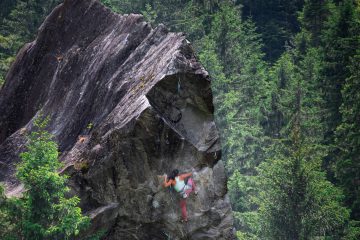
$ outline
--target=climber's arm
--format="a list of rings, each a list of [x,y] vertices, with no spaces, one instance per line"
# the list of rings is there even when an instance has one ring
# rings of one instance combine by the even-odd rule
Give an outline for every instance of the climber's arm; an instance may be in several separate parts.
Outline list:
[[[168,180],[166,174],[164,177],[164,187],[168,187],[172,185],[173,180],[172,179]]]
[[[179,176],[180,180],[184,180],[192,175],[192,173],[186,173],[184,174],[183,174]]]

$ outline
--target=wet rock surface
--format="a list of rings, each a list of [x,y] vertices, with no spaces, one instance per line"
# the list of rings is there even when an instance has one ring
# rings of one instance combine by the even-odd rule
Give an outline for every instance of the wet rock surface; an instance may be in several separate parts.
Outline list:
[[[66,0],[54,10],[42,25],[35,41],[24,46],[19,53],[7,76],[5,84],[0,92],[0,181],[6,182],[8,195],[16,195],[22,190],[13,176],[19,153],[24,149],[26,132],[31,131],[33,121],[41,112],[51,117],[49,127],[60,147],[61,159],[65,164],[63,171],[71,176],[70,184],[74,192],[81,197],[81,207],[94,220],[90,231],[107,230],[106,239],[197,239],[234,239],[231,209],[227,194],[225,170],[221,159],[221,149],[218,132],[214,122],[212,98],[209,77],[197,60],[189,43],[183,34],[169,32],[162,24],[154,29],[139,15],[116,15],[96,1],[84,0]],[[178,194],[161,186],[162,180],[159,176],[175,168],[183,172],[193,171],[193,176],[199,191],[196,197],[193,193],[187,200],[189,223],[180,223],[181,214]]]

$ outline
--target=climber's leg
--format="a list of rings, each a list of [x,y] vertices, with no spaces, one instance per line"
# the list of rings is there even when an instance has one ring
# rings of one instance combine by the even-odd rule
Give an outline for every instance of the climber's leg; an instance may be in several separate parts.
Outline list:
[[[182,220],[186,222],[187,222],[188,218],[187,220],[187,214],[186,203],[186,199],[181,198],[183,199],[180,200],[180,205],[182,213]]]

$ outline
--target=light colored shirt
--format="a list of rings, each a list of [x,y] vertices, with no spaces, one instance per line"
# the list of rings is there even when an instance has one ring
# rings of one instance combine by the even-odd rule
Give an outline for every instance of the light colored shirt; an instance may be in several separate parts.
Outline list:
[[[184,190],[185,185],[185,181],[180,179],[180,177],[178,176],[176,177],[175,178],[175,182],[176,182],[174,186],[174,189],[178,192],[182,192],[180,191]]]
[[[178,182],[179,182],[183,181],[184,187],[185,185],[185,184],[184,180],[188,177],[189,177],[193,174],[191,173],[185,173],[187,174],[182,174],[176,177],[175,176],[175,180],[170,179],[168,180],[166,175],[164,179],[165,180],[164,182],[164,186],[167,187],[171,186],[176,186],[177,183]],[[182,184],[181,185],[178,185],[180,188],[181,186],[183,184],[181,183],[178,184]],[[176,187],[175,187],[175,191],[176,189]],[[181,188],[180,191],[182,190]]]

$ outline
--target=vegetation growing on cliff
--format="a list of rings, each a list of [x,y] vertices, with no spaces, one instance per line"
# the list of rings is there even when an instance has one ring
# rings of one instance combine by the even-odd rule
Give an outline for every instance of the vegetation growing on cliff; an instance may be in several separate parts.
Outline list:
[[[102,0],[105,5],[120,13],[134,12],[143,14],[153,25],[164,22],[172,31],[185,31],[198,53],[198,57],[212,75],[217,122],[222,133],[223,155],[229,175],[229,194],[232,201],[239,239],[360,239],[360,174],[359,144],[360,140],[359,103],[360,78],[359,74],[360,28],[360,2],[356,0],[295,0],[287,1],[209,0],[205,1],[193,0],[130,0]],[[39,0],[19,1],[4,1],[0,14],[0,86],[18,48],[32,39],[38,26],[56,1],[43,1]]]
[[[67,175],[61,175],[57,172],[62,165],[58,160],[58,146],[52,139],[52,135],[45,130],[48,120],[40,117],[33,123],[37,130],[30,133],[28,137],[27,151],[23,152],[21,155],[22,162],[17,166],[17,177],[24,186],[25,190],[21,198],[5,198],[3,188],[0,189],[0,235],[1,239],[9,240],[14,239],[69,239],[77,235],[90,224],[90,219],[82,215],[81,210],[78,206],[80,199],[76,196],[69,198],[65,196],[70,190],[66,185]]]

